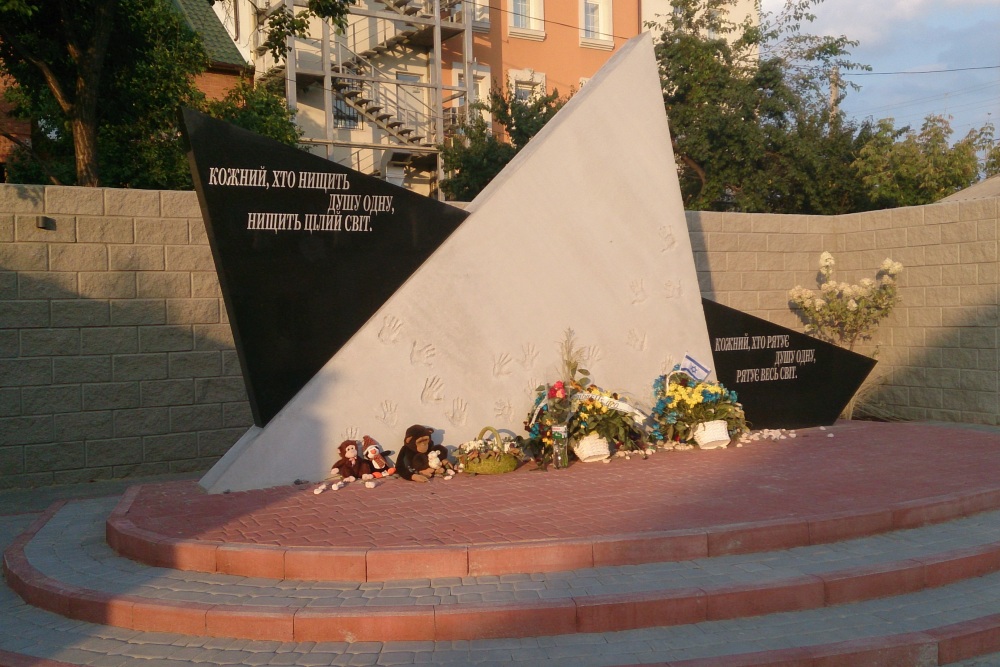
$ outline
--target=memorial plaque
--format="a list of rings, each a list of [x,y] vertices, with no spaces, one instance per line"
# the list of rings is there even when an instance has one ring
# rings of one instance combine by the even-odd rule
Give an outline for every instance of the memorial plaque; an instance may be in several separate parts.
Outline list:
[[[726,388],[736,391],[752,428],[798,428],[833,424],[876,364],[876,360],[703,298],[703,304],[714,360],[716,377]]]
[[[185,108],[183,117],[189,160],[256,424],[265,426],[467,217],[465,211]]]

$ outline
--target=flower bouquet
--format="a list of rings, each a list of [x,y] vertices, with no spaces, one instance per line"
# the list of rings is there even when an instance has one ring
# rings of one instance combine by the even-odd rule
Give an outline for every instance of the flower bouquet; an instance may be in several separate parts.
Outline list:
[[[520,461],[520,455],[519,440],[509,436],[503,436],[495,429],[491,427],[485,427],[480,432],[477,438],[461,444],[456,448],[456,456],[464,472],[471,474],[500,474],[510,472],[516,469]],[[490,433],[494,434],[490,440],[485,437]]]
[[[645,450],[643,427],[646,417],[643,413],[630,405],[624,396],[604,390],[593,384],[572,396],[572,412],[569,429],[572,440],[577,444],[574,450],[580,460],[586,460],[578,448],[582,442],[594,442],[596,437],[604,441],[605,456],[601,457],[595,454],[595,459],[600,460],[610,454],[609,447],[626,451]]]
[[[550,463],[556,463],[557,467],[564,467],[566,461],[556,460],[563,454],[556,448],[558,436],[565,438],[566,428],[570,419],[572,402],[570,396],[571,391],[581,388],[578,383],[571,382],[569,386],[563,380],[551,384],[541,385],[536,389],[536,399],[525,423],[525,428],[530,435],[525,447],[542,470]]]
[[[688,442],[694,439],[696,428],[703,424],[719,420],[724,421],[727,438],[748,431],[743,406],[738,402],[736,393],[725,389],[720,383],[698,380],[676,367],[670,374],[658,377],[653,383],[654,405],[652,416],[655,423],[652,436],[657,440],[671,442]]]
[[[582,390],[589,382],[589,372],[581,367],[585,352],[575,344],[575,334],[572,329],[567,329],[560,347],[562,362],[561,373],[564,379],[549,384],[539,385],[536,389],[536,398],[524,424],[529,436],[525,443],[526,451],[535,461],[539,468],[544,470],[552,462],[558,467],[565,467],[568,463],[567,441],[568,428],[572,413],[572,395]]]

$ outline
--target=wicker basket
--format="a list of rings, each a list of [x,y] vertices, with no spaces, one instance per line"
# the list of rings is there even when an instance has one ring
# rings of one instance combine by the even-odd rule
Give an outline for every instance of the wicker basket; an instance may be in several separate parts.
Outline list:
[[[474,458],[464,457],[463,463],[465,472],[471,474],[501,474],[511,472],[518,467],[519,459],[511,453],[494,454],[483,454]],[[492,433],[495,442],[499,444],[503,442],[498,431],[494,428],[489,426],[482,429],[476,439],[483,440],[488,433]]]
[[[610,457],[609,445],[606,439],[596,433],[590,433],[579,440],[572,441],[572,449],[577,458],[582,462],[597,462],[605,460]]]
[[[728,426],[726,420],[715,420],[707,422],[699,423],[692,430],[692,434],[700,449],[706,449],[725,448],[730,442],[730,437],[728,431]]]

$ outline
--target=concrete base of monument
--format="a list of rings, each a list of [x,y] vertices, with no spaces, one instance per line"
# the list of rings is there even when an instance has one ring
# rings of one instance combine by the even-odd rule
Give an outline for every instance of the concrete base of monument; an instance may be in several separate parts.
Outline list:
[[[984,596],[1000,588],[1000,434],[994,429],[910,423],[841,422],[830,428],[801,430],[795,439],[758,441],[714,452],[677,451],[541,473],[524,467],[513,473],[415,484],[392,478],[370,490],[359,484],[316,496],[309,484],[229,494],[206,494],[192,480],[135,486],[121,498],[56,505],[6,552],[4,566],[10,587],[32,604],[80,620],[139,631],[293,642],[442,641],[613,633],[646,628],[647,652],[659,636],[697,625],[700,634],[736,618],[769,634],[769,650],[723,664],[798,664],[851,665],[880,655],[878,664],[940,664],[913,657],[932,650],[941,663],[1000,649],[1000,615],[983,612]],[[908,612],[920,600],[961,593],[975,577],[976,603],[960,614],[953,605],[945,619]],[[798,628],[796,614],[816,632],[835,628],[831,638],[791,633],[786,646],[772,628]],[[660,661],[714,657],[707,643],[702,653],[679,652],[666,638]],[[843,604],[852,604],[850,628],[821,615],[845,619]],[[112,551],[92,548],[105,532]],[[865,601],[893,598],[874,605],[870,622]],[[123,555],[155,567],[139,569]]]

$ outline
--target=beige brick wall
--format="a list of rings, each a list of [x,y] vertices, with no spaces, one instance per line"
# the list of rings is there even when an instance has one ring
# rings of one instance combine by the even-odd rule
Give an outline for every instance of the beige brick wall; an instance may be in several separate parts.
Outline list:
[[[0,488],[208,468],[243,433],[252,420],[195,193],[0,185]],[[835,255],[838,280],[854,282],[873,275],[886,255],[907,266],[901,278],[902,304],[863,353],[878,350],[878,374],[885,380],[875,397],[900,417],[998,424],[998,306],[997,221],[1000,199],[984,199],[834,217],[687,213],[701,291],[707,297],[800,331],[802,325],[788,307],[788,290],[797,284],[815,288],[819,254],[826,249]]]
[[[874,341],[857,349],[880,359],[873,376],[883,382],[872,398],[901,418],[998,424],[998,256],[997,240],[999,199],[989,198],[832,217],[702,213],[687,213],[703,296],[801,331],[802,324],[789,308],[787,291],[796,285],[816,289],[819,254],[825,250],[835,255],[837,280],[854,283],[865,277],[874,278],[879,265],[887,256],[906,265],[900,280],[902,304],[880,329]]]
[[[197,199],[193,192],[176,192],[0,185],[0,489],[126,476],[205,469],[218,459],[252,422]]]

